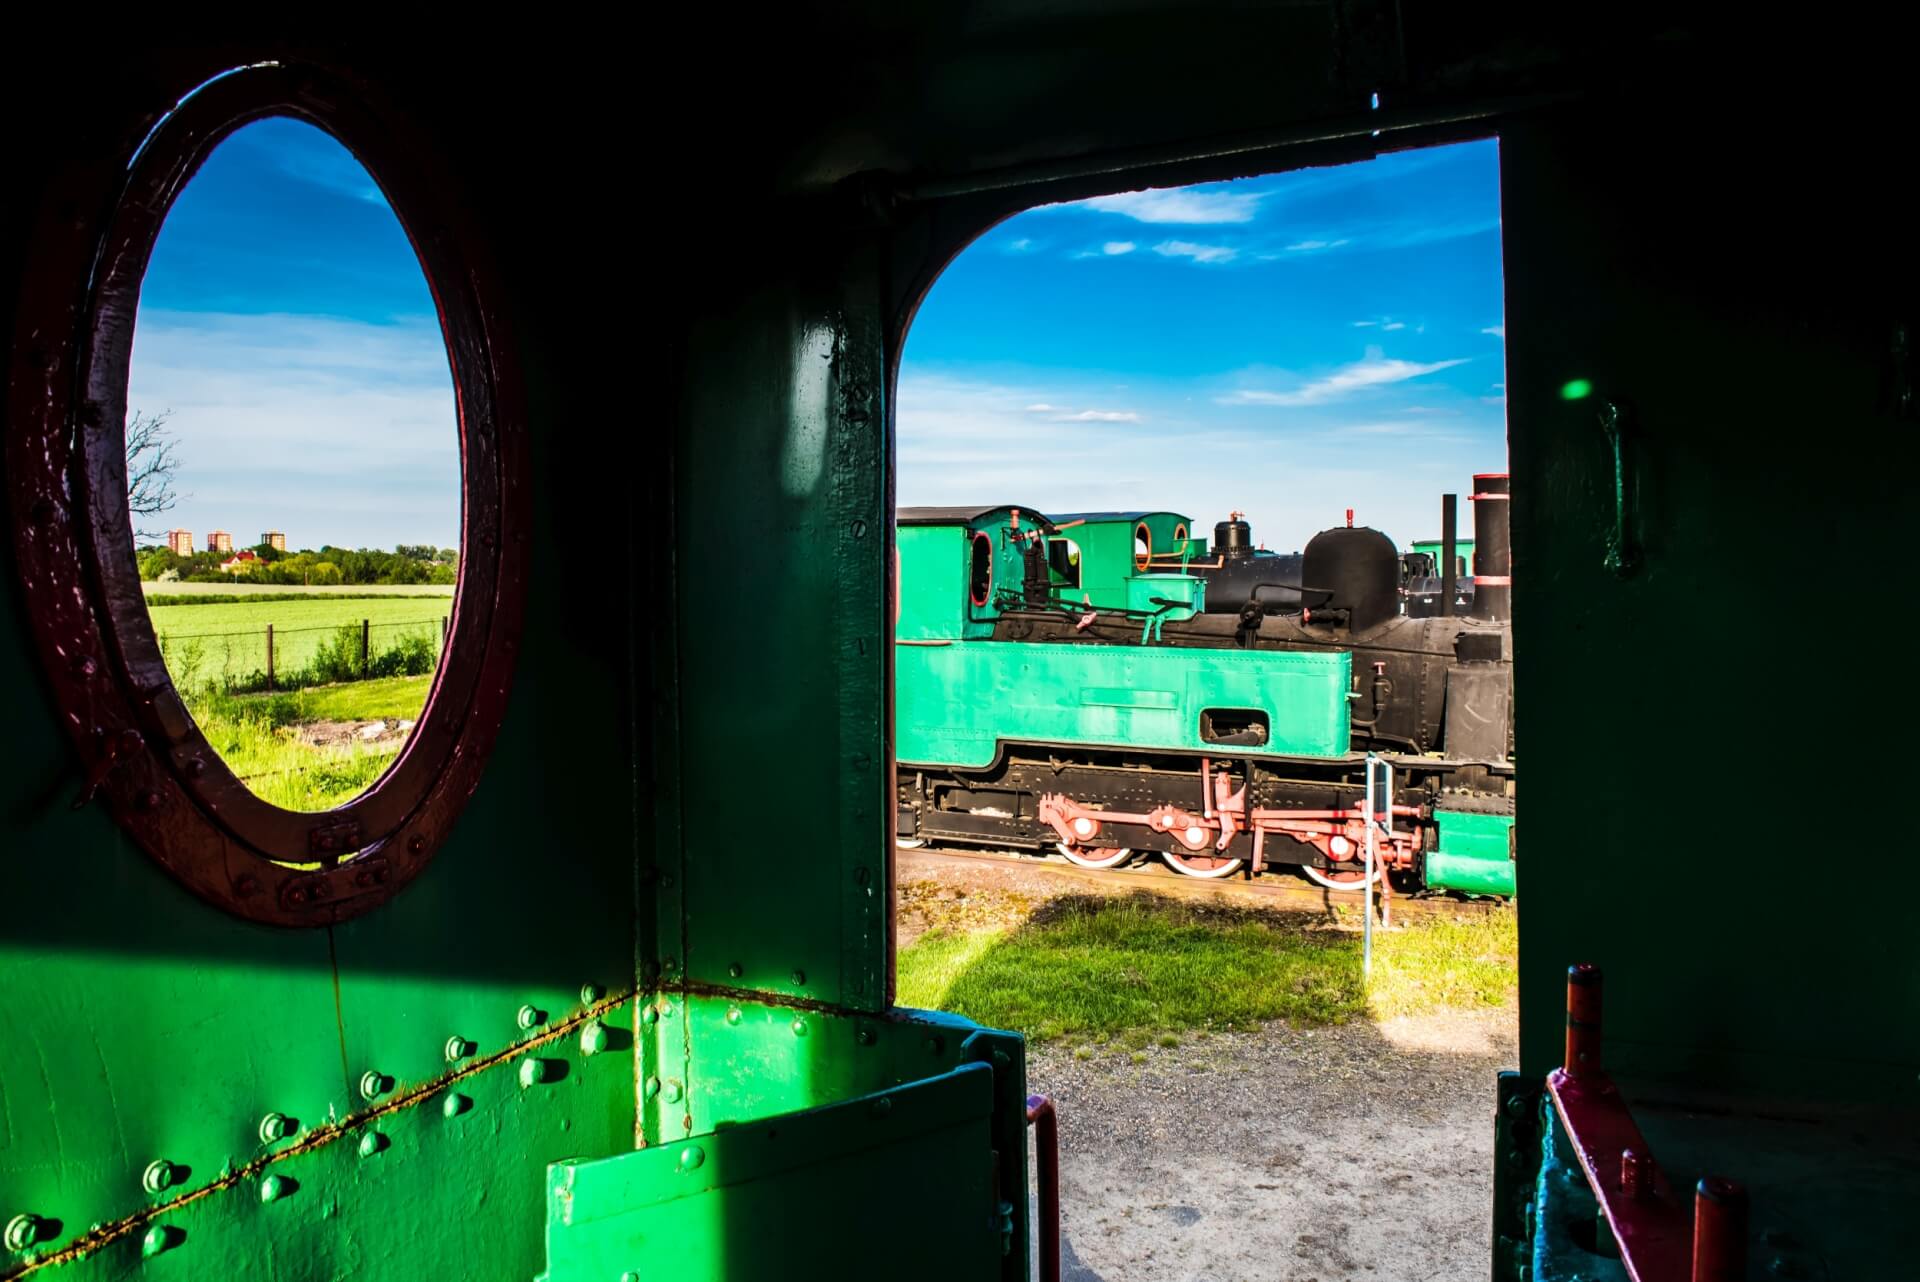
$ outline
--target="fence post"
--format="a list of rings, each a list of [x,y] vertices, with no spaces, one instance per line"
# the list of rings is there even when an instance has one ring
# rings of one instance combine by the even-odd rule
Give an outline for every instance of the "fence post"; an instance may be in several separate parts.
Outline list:
[[[271,693],[275,688],[274,627],[270,623],[266,627],[266,673],[268,689]]]
[[[370,620],[363,618],[360,648],[360,662],[362,679],[366,678],[369,672],[369,654]]]

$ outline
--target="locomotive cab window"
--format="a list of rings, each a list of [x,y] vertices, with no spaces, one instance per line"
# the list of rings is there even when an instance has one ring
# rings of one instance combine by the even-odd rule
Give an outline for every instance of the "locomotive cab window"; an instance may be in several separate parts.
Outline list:
[[[40,296],[55,297],[61,280],[93,281],[83,316],[47,318],[46,329],[81,376],[85,399],[37,398],[10,449],[13,498],[35,531],[20,560],[44,658],[58,673],[85,766],[84,799],[102,798],[153,857],[198,894],[244,916],[291,926],[337,921],[380,903],[425,867],[476,785],[505,705],[524,580],[517,488],[507,482],[524,468],[515,370],[483,300],[497,289],[430,143],[405,120],[376,115],[324,72],[261,63],[211,80],[180,102],[129,158],[120,197],[35,264]]]

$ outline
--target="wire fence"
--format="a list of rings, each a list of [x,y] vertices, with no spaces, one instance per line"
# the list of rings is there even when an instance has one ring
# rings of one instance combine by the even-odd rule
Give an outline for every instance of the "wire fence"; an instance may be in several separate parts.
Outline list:
[[[435,671],[449,639],[450,615],[426,618],[378,621],[367,619],[285,628],[267,622],[245,630],[203,631],[157,630],[156,635],[175,685],[188,692],[215,690],[229,694],[285,691],[341,682],[426,674]]]

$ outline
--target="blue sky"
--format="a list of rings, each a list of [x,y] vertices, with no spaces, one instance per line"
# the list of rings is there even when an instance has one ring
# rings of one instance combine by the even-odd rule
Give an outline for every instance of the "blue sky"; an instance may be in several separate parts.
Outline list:
[[[137,319],[129,393],[129,410],[169,411],[179,461],[176,509],[143,525],[191,528],[201,548],[210,529],[226,529],[243,546],[268,528],[286,532],[290,547],[459,545],[460,482],[456,411],[447,356],[425,277],[398,221],[366,170],[331,136],[297,121],[273,118],[242,128],[213,151],[166,218],[145,277]]]
[[[1402,544],[1438,534],[1441,493],[1469,493],[1472,473],[1506,468],[1504,341],[1496,145],[1487,141],[1385,156],[1359,164],[1192,187],[1135,192],[1031,210],[1001,224],[964,251],[934,285],[908,335],[897,398],[899,502],[909,504],[1030,502],[1044,512],[1133,507],[1184,511],[1207,529],[1231,509],[1247,511],[1258,541],[1292,551],[1350,508]]]

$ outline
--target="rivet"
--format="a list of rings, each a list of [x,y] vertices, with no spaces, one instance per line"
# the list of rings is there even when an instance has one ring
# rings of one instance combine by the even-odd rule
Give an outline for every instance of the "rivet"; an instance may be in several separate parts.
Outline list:
[[[649,1076],[645,1081],[643,1089],[645,1098],[651,1099],[658,1095],[661,1089],[661,1082],[657,1076]]]
[[[791,973],[791,979],[793,984],[797,986],[804,986],[806,983],[806,974],[803,970],[796,968]]]
[[[676,958],[672,956],[668,956],[661,959],[661,970],[663,974],[670,975],[678,971],[678,962]]]
[[[178,1176],[177,1168],[169,1160],[159,1159],[150,1163],[142,1173],[142,1187],[147,1193],[155,1194],[165,1191],[174,1185]]]
[[[282,1199],[294,1191],[295,1185],[291,1179],[275,1174],[270,1174],[263,1179],[260,1189],[260,1197],[263,1202],[270,1202]]]
[[[870,1115],[876,1118],[885,1118],[892,1110],[893,1102],[890,1096],[881,1096],[870,1105]]]
[[[697,1145],[687,1145],[681,1152],[679,1158],[678,1169],[683,1172],[691,1171],[701,1166],[704,1162],[705,1155],[703,1149]]]
[[[804,1018],[796,1017],[792,1022],[791,1026],[793,1034],[797,1037],[805,1037],[808,1033],[809,1029]]]
[[[416,834],[409,838],[407,848],[410,854],[417,856],[425,850],[427,842],[424,836]]]
[[[877,1039],[874,1031],[871,1027],[862,1026],[856,1030],[856,1042],[863,1046],[873,1046]]]
[[[367,1070],[359,1081],[359,1090],[364,1100],[371,1102],[393,1089],[394,1083],[393,1079],[375,1070]]]
[[[601,1001],[605,996],[605,989],[598,984],[588,983],[582,986],[580,990],[580,999],[582,1004],[590,1006]]]
[[[185,1234],[183,1230],[167,1225],[153,1225],[142,1238],[141,1252],[143,1257],[152,1258],[172,1248],[184,1240]]]
[[[520,1029],[529,1030],[543,1024],[547,1017],[546,1013],[531,1005],[522,1005],[517,1014],[517,1022]]]
[[[736,1025],[740,1023],[742,1016],[741,1010],[737,1006],[730,1007],[726,1015],[726,1022],[730,1025]]]
[[[667,888],[672,886],[674,881],[672,873],[667,870],[663,869],[658,872],[657,877],[658,884],[663,888]]]
[[[674,1008],[670,1000],[662,997],[657,1004],[657,1009],[661,1017],[670,1017],[674,1012]]]
[[[681,1083],[678,1079],[668,1078],[663,1085],[663,1092],[668,1103],[678,1102],[682,1097],[684,1091]]]
[[[1527,1111],[1527,1101],[1525,1096],[1516,1095],[1507,1100],[1506,1109],[1509,1116],[1516,1119],[1523,1117]]]
[[[645,1024],[652,1025],[656,1023],[659,1017],[657,1009],[651,1005],[643,1008],[642,1019]]]
[[[457,1117],[467,1111],[471,1106],[472,1101],[467,1097],[461,1094],[453,1092],[447,1092],[442,1098],[441,1110],[444,1117],[449,1119]]]
[[[4,1245],[9,1251],[18,1252],[25,1251],[40,1241],[48,1226],[45,1220],[35,1214],[23,1213],[16,1215],[9,1220],[4,1231]]]
[[[629,1270],[622,1273],[620,1282],[640,1282],[640,1276],[638,1272]]]
[[[293,1120],[278,1112],[270,1112],[261,1119],[258,1128],[259,1139],[264,1143],[272,1143],[286,1138],[291,1134],[293,1127]]]
[[[138,806],[142,811],[149,812],[157,810],[164,800],[162,794],[156,790],[143,791],[138,800]]]
[[[608,1028],[602,1023],[596,1020],[590,1022],[582,1031],[580,1039],[580,1049],[582,1054],[588,1056],[599,1054],[608,1048],[610,1038]]]
[[[728,970],[729,976],[736,979],[743,977],[744,973],[744,968],[740,962],[734,962],[729,965]]]
[[[448,1038],[444,1048],[444,1057],[450,1064],[471,1056],[478,1050],[476,1044],[469,1039],[456,1035]]]
[[[527,1058],[522,1061],[519,1070],[519,1080],[522,1088],[528,1088],[548,1081],[550,1075],[549,1062],[538,1058]]]
[[[358,1149],[360,1156],[364,1158],[376,1155],[387,1147],[388,1141],[384,1135],[376,1131],[368,1131],[362,1137],[359,1143]]]

